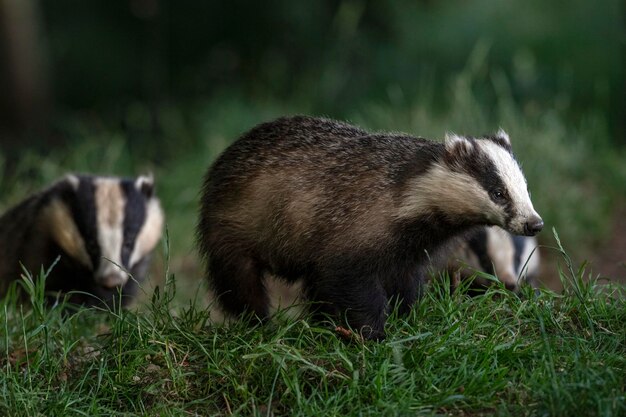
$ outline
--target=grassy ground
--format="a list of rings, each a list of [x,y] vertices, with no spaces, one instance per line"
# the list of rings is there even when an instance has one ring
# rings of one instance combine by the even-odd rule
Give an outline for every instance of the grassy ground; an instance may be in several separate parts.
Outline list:
[[[44,308],[41,285],[29,285],[33,308],[21,308],[12,296],[5,299],[0,306],[2,332],[0,366],[0,415],[14,416],[93,415],[256,415],[332,415],[573,416],[613,416],[626,415],[626,305],[613,287],[601,289],[584,279],[584,269],[574,270],[564,256],[561,275],[567,290],[562,294],[526,291],[518,297],[498,287],[479,297],[467,297],[462,290],[451,294],[445,281],[436,281],[408,317],[391,317],[387,327],[387,339],[381,343],[339,338],[332,323],[313,324],[305,318],[298,320],[280,316],[266,326],[241,321],[227,328],[210,324],[207,309],[191,304],[181,309],[170,305],[176,293],[175,276],[154,296],[142,312],[81,310],[70,316],[61,312],[62,304],[50,309]]]

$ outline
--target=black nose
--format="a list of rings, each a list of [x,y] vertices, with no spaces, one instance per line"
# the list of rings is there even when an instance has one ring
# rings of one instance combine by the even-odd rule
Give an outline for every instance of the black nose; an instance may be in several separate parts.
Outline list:
[[[543,220],[541,218],[537,218],[529,221],[524,224],[524,229],[525,235],[529,236],[533,236],[540,232],[543,228],[544,224]]]

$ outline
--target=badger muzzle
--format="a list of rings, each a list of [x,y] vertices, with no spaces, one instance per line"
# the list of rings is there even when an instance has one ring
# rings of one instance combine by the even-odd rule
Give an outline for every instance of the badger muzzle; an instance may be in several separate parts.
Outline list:
[[[129,274],[121,267],[109,260],[104,259],[98,271],[94,275],[96,284],[104,288],[111,289],[122,287],[126,284],[129,278]]]
[[[122,287],[125,285],[128,280],[128,274],[124,273],[111,273],[101,277],[97,277],[96,281],[98,285],[108,289],[112,289]]]
[[[524,224],[524,235],[529,236],[533,236],[540,232],[544,228],[544,223],[542,219],[538,216],[534,216],[527,220]]]

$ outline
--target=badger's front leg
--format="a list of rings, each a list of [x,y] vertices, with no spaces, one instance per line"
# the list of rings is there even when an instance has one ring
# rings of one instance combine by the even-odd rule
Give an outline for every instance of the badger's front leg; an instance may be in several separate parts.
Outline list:
[[[365,339],[382,340],[385,336],[384,328],[389,311],[388,297],[377,276],[357,276],[350,274],[338,275],[334,274],[317,278],[308,292],[310,299],[316,303],[316,312],[342,318],[349,326],[360,333]]]
[[[423,288],[424,278],[424,273],[422,269],[415,265],[409,265],[405,266],[395,265],[395,268],[391,267],[387,268],[384,281],[384,286],[390,300],[391,307],[397,306],[398,315],[403,316],[408,314],[415,303],[421,296]]]

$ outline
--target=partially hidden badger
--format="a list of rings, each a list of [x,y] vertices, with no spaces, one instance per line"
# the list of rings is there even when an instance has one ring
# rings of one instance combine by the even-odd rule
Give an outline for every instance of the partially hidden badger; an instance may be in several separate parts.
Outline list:
[[[84,305],[113,304],[120,300],[124,306],[132,300],[137,288],[137,283],[146,275],[151,253],[161,236],[164,217],[159,201],[154,194],[154,184],[151,175],[129,179],[114,177],[90,176],[69,174],[47,188],[29,197],[2,215],[0,221],[0,295],[4,295],[10,283],[19,279],[24,268],[37,279],[41,269],[47,270],[58,260],[47,277],[45,287],[47,292],[69,293],[69,302]]]
[[[479,289],[488,287],[493,283],[479,273],[480,272],[495,276],[508,290],[518,291],[521,285],[525,283],[535,287],[539,286],[536,280],[539,273],[540,259],[536,237],[514,235],[497,226],[478,228],[462,236],[450,245],[444,269],[449,273],[453,289],[457,287],[461,281],[474,278],[469,289]]]
[[[207,172],[203,185],[197,233],[200,253],[205,258],[208,281],[226,315],[237,316],[249,311],[264,320],[268,316],[269,302],[263,275],[269,273],[291,283],[302,277],[304,294],[315,306],[317,312],[341,318],[367,338],[382,339],[390,303],[399,303],[399,313],[406,313],[417,299],[429,258],[453,237],[480,225],[498,225],[515,234],[535,235],[543,228],[543,221],[533,208],[522,171],[513,156],[509,138],[503,130],[493,136],[477,138],[447,134],[444,144],[403,134],[371,133],[351,125],[327,119],[298,116],[278,119],[255,127],[227,148]]]
[[[445,255],[436,260],[437,264],[433,265],[427,276],[435,279],[443,277],[442,272],[448,273],[452,291],[456,290],[463,281],[472,280],[467,283],[468,294],[475,295],[483,293],[486,288],[494,284],[493,280],[485,277],[482,273],[494,276],[510,291],[517,292],[521,285],[527,284],[534,288],[539,286],[538,278],[540,266],[540,256],[537,239],[533,236],[524,236],[514,235],[497,226],[487,226],[476,228],[454,239],[447,246]],[[280,310],[291,317],[299,317],[306,305],[302,292],[302,280],[287,282],[267,273],[263,279],[270,302],[270,310],[272,314]]]

